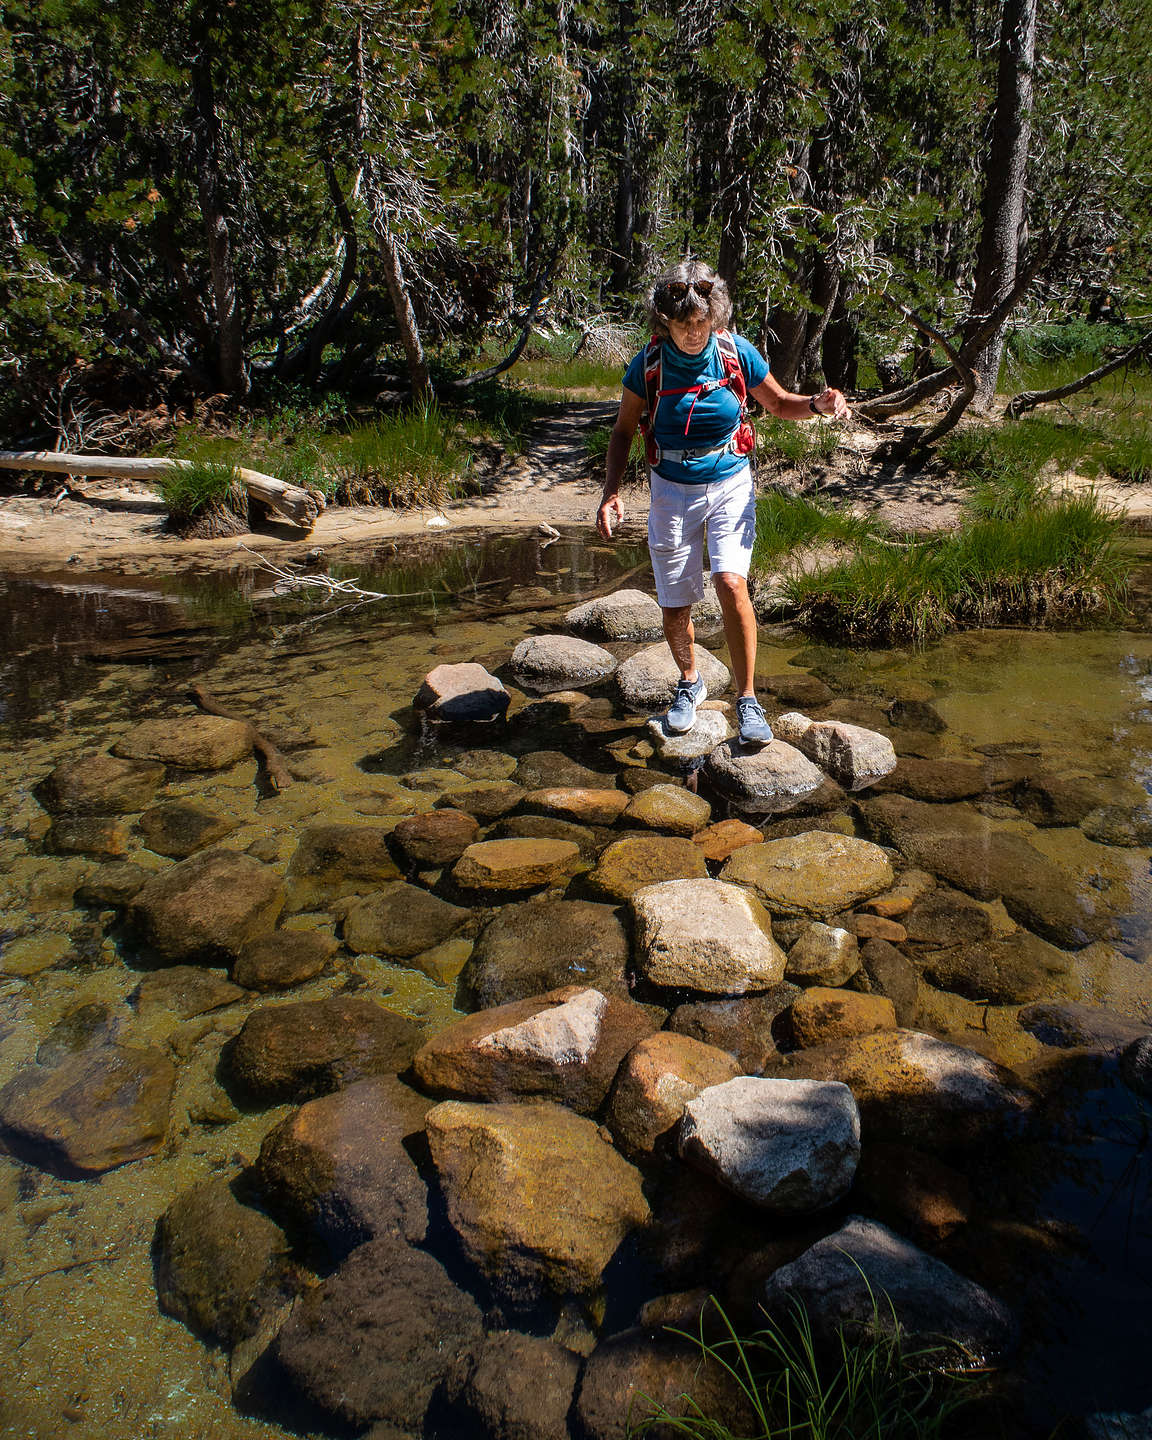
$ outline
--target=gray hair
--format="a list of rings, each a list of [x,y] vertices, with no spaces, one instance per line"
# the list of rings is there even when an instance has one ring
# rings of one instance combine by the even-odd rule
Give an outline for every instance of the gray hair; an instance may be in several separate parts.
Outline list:
[[[695,260],[687,260],[668,268],[657,277],[647,295],[648,322],[652,333],[662,338],[670,338],[668,320],[681,321],[702,314],[707,314],[713,331],[726,327],[732,315],[732,303],[726,282],[706,263]],[[672,284],[690,285],[696,281],[710,282],[713,288],[706,299],[690,289],[678,299],[667,295],[667,287]]]

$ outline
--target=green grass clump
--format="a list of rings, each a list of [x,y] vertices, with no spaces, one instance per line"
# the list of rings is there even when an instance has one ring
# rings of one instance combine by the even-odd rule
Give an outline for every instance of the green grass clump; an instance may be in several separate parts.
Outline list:
[[[585,443],[591,466],[598,478],[603,478],[608,447],[613,426],[600,426],[588,431],[585,437]],[[647,482],[649,471],[643,437],[638,430],[633,437],[623,479],[624,484],[643,484]]]
[[[226,462],[211,460],[196,460],[174,465],[159,476],[156,484],[168,512],[168,527],[184,538],[209,538],[240,534],[247,530],[248,500],[247,493],[235,466]]]
[[[741,1393],[750,1423],[740,1431],[741,1440],[934,1440],[954,1432],[956,1414],[975,1398],[974,1387],[958,1371],[971,1361],[956,1346],[910,1346],[893,1317],[881,1317],[875,1301],[872,1325],[838,1330],[832,1343],[820,1343],[804,1306],[795,1301],[788,1319],[772,1320],[747,1338],[740,1337],[719,1305],[715,1305],[728,1335],[712,1344],[701,1334],[685,1336],[700,1347],[703,1362],[726,1371],[733,1396]],[[652,1409],[641,1420],[630,1418],[628,1437],[641,1437],[662,1427],[697,1440],[736,1440],[725,1420],[709,1414],[688,1395],[685,1413],[677,1414],[643,1396],[638,1404]]]
[[[1111,438],[1100,448],[1100,468],[1110,476],[1124,483],[1139,484],[1152,481],[1152,428],[1144,428]]]
[[[340,503],[385,505],[397,508],[442,505],[467,493],[471,458],[458,422],[448,417],[435,400],[430,400],[336,436],[331,443],[331,465],[336,477],[335,492]]]
[[[849,560],[820,574],[791,577],[784,588],[801,624],[818,632],[833,633],[850,643],[926,643],[954,629],[1000,624],[1040,625],[1094,612],[1112,612],[1122,603],[1127,587],[1128,564],[1120,549],[1120,519],[1092,493],[1041,499],[1031,507],[1010,515],[975,514],[959,531],[902,547],[867,541]]]
[[[815,462],[829,463],[838,448],[839,438],[835,428],[825,424],[797,423],[766,414],[756,417],[757,442],[756,454],[759,459],[804,469]]]
[[[756,538],[752,563],[754,569],[770,567],[782,557],[802,548],[817,545],[857,545],[880,531],[876,524],[826,502],[777,490],[768,490],[757,498]]]

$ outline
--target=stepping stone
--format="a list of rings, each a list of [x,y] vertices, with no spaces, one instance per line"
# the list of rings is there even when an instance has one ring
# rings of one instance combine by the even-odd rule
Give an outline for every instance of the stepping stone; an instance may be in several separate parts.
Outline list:
[[[461,888],[492,892],[515,892],[536,889],[565,880],[572,874],[580,858],[579,847],[571,841],[533,838],[514,838],[479,842],[468,847],[453,869],[453,878]]]
[[[826,782],[823,772],[794,747],[779,738],[760,748],[744,747],[735,738],[724,742],[711,751],[705,765],[705,771],[711,783],[741,811],[753,814],[771,814],[782,813],[794,808],[816,792]]]
[[[413,701],[413,708],[425,714],[432,720],[455,722],[486,722],[502,719],[507,711],[511,697],[501,682],[481,665],[472,662],[438,665],[426,676]]]
[[[688,732],[678,734],[668,730],[664,715],[656,716],[648,721],[647,731],[661,759],[683,761],[696,759],[709,753],[734,733],[725,713],[719,710],[698,710],[693,726]]]
[[[639,652],[622,663],[616,673],[615,682],[621,700],[628,709],[640,712],[666,711],[671,703],[680,678],[679,670],[666,643],[660,642]],[[709,697],[719,695],[727,688],[731,679],[730,671],[704,646],[698,646],[696,652],[698,670],[705,683]]]
[[[784,978],[784,955],[772,937],[770,916],[755,897],[739,887],[710,879],[678,879],[636,890],[630,899],[635,924],[637,965],[643,977],[656,986],[684,988],[708,994],[730,995],[771,989]]]
[[[564,623],[578,634],[608,641],[649,641],[661,638],[663,631],[663,620],[661,608],[652,597],[636,589],[626,589],[589,601],[567,612]]]
[[[519,682],[538,691],[558,690],[597,683],[611,675],[617,668],[616,658],[601,647],[573,637],[560,635],[545,635],[525,638],[513,648],[511,660],[512,667]]]
[[[774,731],[780,739],[795,746],[806,756],[820,766],[847,790],[854,791],[872,784],[887,775],[896,767],[897,758],[890,740],[877,732],[855,725],[834,721],[813,722],[798,712],[788,712],[773,721]]]

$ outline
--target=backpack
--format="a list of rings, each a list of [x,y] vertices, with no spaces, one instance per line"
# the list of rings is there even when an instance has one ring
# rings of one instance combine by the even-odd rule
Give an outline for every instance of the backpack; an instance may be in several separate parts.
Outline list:
[[[730,332],[722,329],[714,332],[724,370],[722,379],[709,378],[696,385],[676,390],[663,389],[663,337],[651,336],[644,355],[644,374],[646,397],[646,409],[639,422],[649,466],[656,468],[665,456],[655,438],[655,421],[660,399],[667,395],[694,394],[685,429],[686,437],[696,401],[701,395],[726,386],[730,387],[740,404],[740,417],[733,435],[724,444],[699,451],[668,452],[668,458],[683,459],[727,449],[738,455],[748,455],[755,446],[755,429],[747,414],[748,392],[736,345]]]

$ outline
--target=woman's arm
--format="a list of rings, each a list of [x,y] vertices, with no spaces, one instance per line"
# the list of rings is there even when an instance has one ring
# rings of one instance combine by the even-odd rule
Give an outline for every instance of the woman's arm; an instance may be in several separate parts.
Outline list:
[[[626,469],[634,435],[646,407],[646,400],[625,388],[607,449],[605,480],[600,505],[597,512],[597,529],[605,539],[610,539],[613,529],[624,519],[624,510],[619,497],[620,486]]]
[[[748,393],[776,417],[792,420],[808,420],[815,412],[839,419],[847,418],[850,413],[846,400],[839,390],[828,388],[813,397],[785,391],[770,373],[757,387]]]

